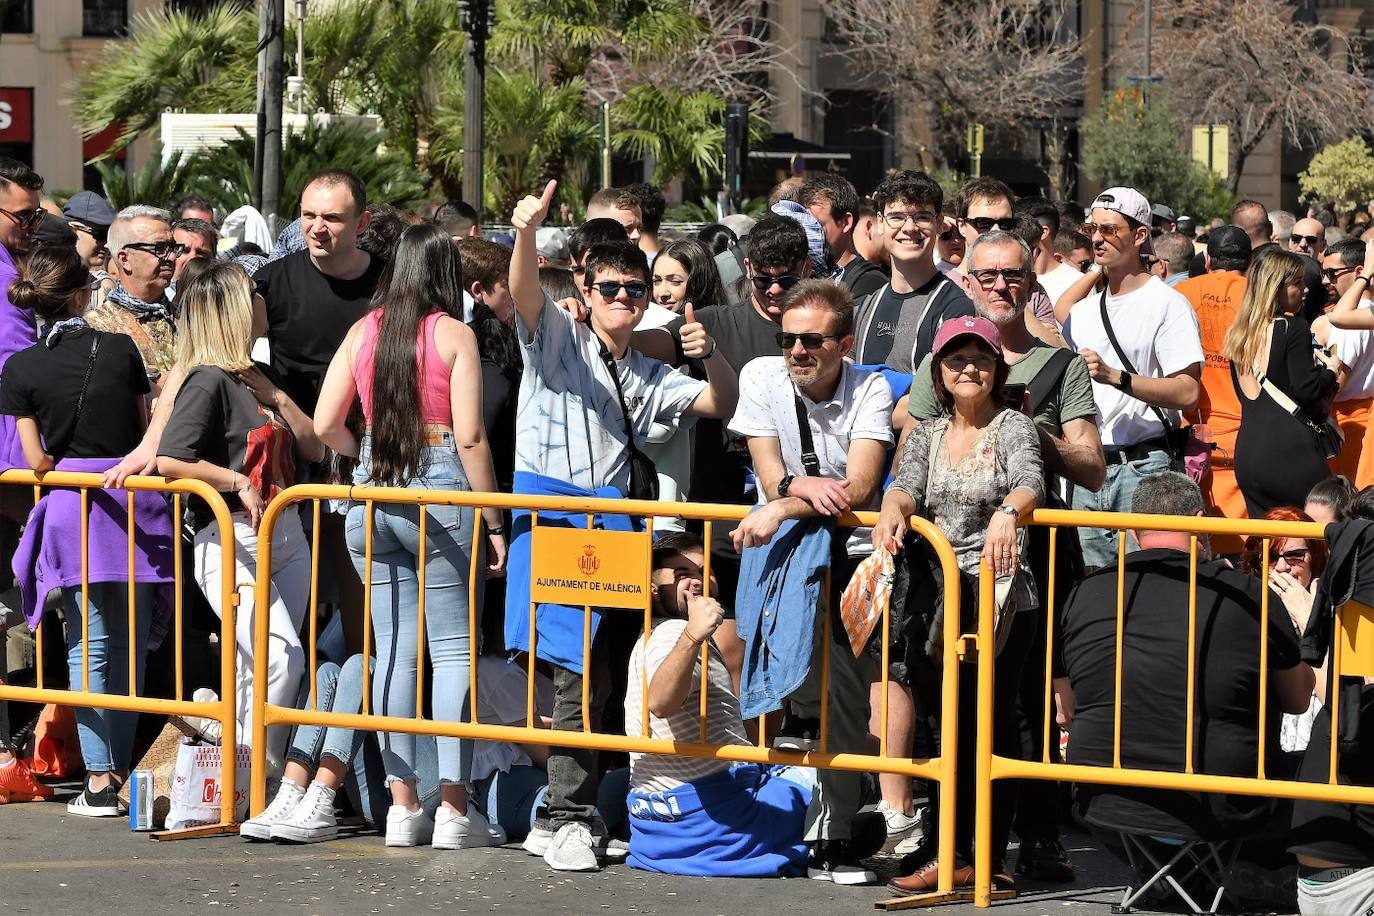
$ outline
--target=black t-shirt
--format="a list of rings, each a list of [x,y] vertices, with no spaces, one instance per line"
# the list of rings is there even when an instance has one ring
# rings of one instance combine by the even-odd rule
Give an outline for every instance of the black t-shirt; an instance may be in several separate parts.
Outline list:
[[[1361,868],[1374,866],[1374,805],[1343,805],[1325,802],[1297,800],[1294,804],[1290,852]],[[1338,764],[1338,782],[1343,785],[1374,786],[1374,686],[1366,686],[1362,688],[1359,747],[1355,752],[1341,755]],[[1330,709],[1323,705],[1314,719],[1307,748],[1300,767],[1298,778],[1305,782],[1328,783],[1330,761]]]
[[[1188,553],[1154,548],[1128,555],[1125,577],[1126,611],[1123,648],[1121,766],[1182,773],[1185,764],[1189,570]],[[1194,755],[1195,772],[1219,775],[1254,775],[1257,764],[1261,585],[1258,579],[1212,561],[1199,561],[1197,580],[1196,668]],[[1111,767],[1114,720],[1117,571],[1115,563],[1089,576],[1074,589],[1057,624],[1065,668],[1072,683],[1076,705],[1069,738],[1068,763]],[[1177,834],[1179,823],[1198,829],[1237,829],[1267,817],[1271,806],[1266,800],[1212,794],[1201,807],[1195,794],[1084,785],[1079,789],[1090,822]],[[1273,674],[1300,664],[1299,638],[1276,593],[1270,596],[1268,659],[1270,678],[1266,748],[1277,753],[1280,717]]]
[[[307,251],[301,251],[265,265],[254,274],[258,292],[265,300],[273,367],[281,377],[283,389],[307,415],[313,415],[320,388],[328,365],[354,323],[366,314],[385,264],[374,255],[363,274],[354,279],[342,280],[328,276],[316,268]]]
[[[233,470],[248,478],[266,502],[294,482],[293,435],[283,419],[265,409],[238,377],[218,367],[202,366],[192,369],[179,390],[159,446],[159,455],[189,461],[204,461]],[[214,516],[197,504],[193,509],[197,529],[212,522]],[[224,495],[231,512],[242,510],[242,504],[235,492]],[[281,385],[280,377],[269,367],[258,365],[274,384]]]
[[[138,445],[144,430],[141,398],[150,391],[144,363],[134,342],[126,335],[79,328],[63,333],[52,350],[42,341],[14,355],[5,365],[0,384],[0,414],[34,417],[42,434],[46,450],[58,460],[64,457],[101,458],[124,456]],[[75,412],[89,364],[92,342],[98,334],[99,343],[81,415],[77,424]]]
[[[861,257],[856,257],[844,266],[839,280],[851,293],[855,300],[875,292],[890,280],[886,269]]]

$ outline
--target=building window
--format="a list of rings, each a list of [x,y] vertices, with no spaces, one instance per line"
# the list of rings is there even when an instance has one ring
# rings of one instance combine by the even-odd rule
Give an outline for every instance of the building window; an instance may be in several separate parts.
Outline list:
[[[11,34],[29,34],[33,32],[33,0],[0,0],[0,33]]]
[[[83,37],[111,37],[123,34],[128,21],[128,0],[82,0],[83,12]]]

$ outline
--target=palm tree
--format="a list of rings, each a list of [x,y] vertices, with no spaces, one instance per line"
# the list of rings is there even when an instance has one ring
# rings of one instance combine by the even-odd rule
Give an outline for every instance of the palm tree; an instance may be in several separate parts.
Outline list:
[[[95,166],[101,177],[103,194],[116,211],[135,204],[165,207],[190,189],[192,172],[178,159],[165,164],[162,160],[161,143],[156,143],[147,161],[135,172],[130,172],[121,165],[106,161],[96,162]]]

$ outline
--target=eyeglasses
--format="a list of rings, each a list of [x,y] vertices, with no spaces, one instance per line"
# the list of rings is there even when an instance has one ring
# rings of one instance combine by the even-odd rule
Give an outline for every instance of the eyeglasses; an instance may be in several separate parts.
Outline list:
[[[188,246],[172,242],[149,242],[145,243],[132,243],[124,245],[123,248],[141,251],[152,254],[159,260],[174,260],[183,256],[190,251]]]
[[[1295,233],[1290,236],[1290,244],[1295,245],[1301,242],[1306,242],[1309,247],[1316,247],[1321,240],[1320,236],[1303,235]]]
[[[1323,268],[1321,272],[1323,277],[1326,281],[1334,283],[1339,277],[1345,274],[1359,269],[1359,265],[1341,268]]]
[[[943,367],[953,372],[962,372],[967,366],[971,365],[980,372],[989,372],[995,368],[997,361],[996,357],[982,353],[970,356],[962,354],[951,354],[940,358]]]
[[[798,333],[778,332],[775,336],[777,344],[784,350],[791,350],[799,340],[806,350],[817,350],[823,347],[825,340],[838,340],[842,338],[837,335],[825,335],[818,333]]]
[[[1021,286],[1027,281],[1027,270],[1019,268],[1011,268],[1001,269],[990,268],[970,270],[969,275],[975,279],[983,289],[994,289],[998,276],[1002,277],[1008,286]]]
[[[620,290],[624,289],[628,298],[632,300],[638,300],[644,298],[648,289],[647,285],[641,282],[631,282],[625,283],[614,281],[601,281],[590,285],[596,289],[602,297],[609,300],[617,296]]]
[[[1283,560],[1287,565],[1304,564],[1308,562],[1310,558],[1310,548],[1298,548],[1279,553],[1270,557],[1270,565],[1276,565],[1279,560]]]
[[[103,246],[107,243],[108,233],[108,228],[97,229],[80,222],[74,221],[69,221],[68,225],[75,231],[88,235],[98,243]]]
[[[21,230],[30,230],[36,228],[41,221],[46,211],[40,207],[29,211],[22,211],[16,212],[0,208],[0,212],[15,222]]]
[[[1002,218],[976,217],[962,219],[961,221],[974,227],[978,234],[982,235],[991,231],[994,227],[1003,231],[1010,231],[1015,228],[1017,221],[1014,217]]]
[[[756,290],[763,292],[768,290],[776,283],[784,292],[789,290],[803,279],[802,278],[789,275],[774,276],[767,274],[754,274],[749,278]]]
[[[906,212],[902,211],[892,211],[884,214],[883,219],[885,223],[890,229],[897,230],[902,228],[910,221],[921,227],[928,227],[934,224],[937,218],[935,214],[927,211]]]
[[[1124,224],[1099,224],[1088,222],[1081,224],[1080,231],[1081,233],[1090,237],[1095,234],[1101,234],[1104,239],[1108,239],[1113,238],[1122,233],[1128,232],[1130,227]]]

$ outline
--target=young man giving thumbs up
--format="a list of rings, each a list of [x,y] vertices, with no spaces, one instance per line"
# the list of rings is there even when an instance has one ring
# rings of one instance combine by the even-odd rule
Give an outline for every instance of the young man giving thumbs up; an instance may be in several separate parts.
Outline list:
[[[524,365],[518,404],[514,491],[520,493],[583,497],[653,496],[642,488],[655,476],[641,451],[653,423],[676,426],[684,416],[721,418],[731,416],[736,400],[736,376],[703,327],[693,321],[681,330],[683,354],[704,361],[706,382],[674,372],[671,367],[629,348],[630,338],[649,300],[648,267],[643,251],[627,241],[592,246],[584,260],[584,294],[589,310],[584,324],[556,305],[540,288],[535,234],[547,215],[557,184],[550,181],[540,197],[528,196],[518,203],[511,219],[517,235],[509,277]],[[525,847],[559,871],[595,871],[609,844],[595,807],[598,780],[595,750],[555,749],[548,760],[549,791]],[[629,658],[611,658],[610,620],[592,611],[591,657],[584,662],[582,653],[584,618],[582,608],[543,605],[537,610],[536,654],[554,667],[555,696],[552,729],[582,731],[582,678],[588,677],[590,729],[599,730],[613,669],[625,670]],[[506,645],[511,651],[529,650],[530,515],[526,512],[513,513],[506,618]],[[584,526],[586,516],[540,512],[539,524]],[[607,517],[607,527],[626,522],[624,517]]]

